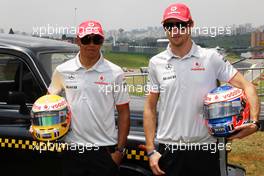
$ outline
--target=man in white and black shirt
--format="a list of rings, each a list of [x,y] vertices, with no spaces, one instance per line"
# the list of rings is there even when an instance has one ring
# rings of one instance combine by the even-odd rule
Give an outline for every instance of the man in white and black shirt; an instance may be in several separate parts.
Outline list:
[[[150,167],[155,175],[160,175],[165,173],[169,176],[191,176],[195,175],[212,176],[216,176],[220,175],[219,156],[217,152],[198,150],[194,147],[189,147],[192,143],[200,146],[216,144],[216,139],[209,134],[203,118],[203,101],[206,94],[216,87],[216,80],[227,82],[236,87],[243,89],[247,96],[250,106],[251,119],[258,121],[259,111],[259,105],[255,87],[250,83],[227,61],[219,54],[216,51],[202,48],[194,43],[191,38],[191,29],[194,25],[189,8],[183,4],[172,4],[164,12],[162,23],[169,40],[169,44],[166,50],[151,58],[149,62],[149,94],[145,103],[144,116],[144,128],[146,136],[146,146],[150,162]],[[229,139],[245,137],[257,131],[257,127],[254,123],[240,126],[238,133]],[[172,152],[164,151],[168,145],[181,148],[182,149]],[[159,143],[159,151],[156,151],[154,146],[155,130],[157,132],[156,137]],[[159,114],[158,119],[156,116],[156,106],[159,99]],[[156,124],[158,124],[157,131],[156,130]]]
[[[63,90],[65,91],[67,100],[70,106],[72,113],[71,129],[64,139],[71,146],[75,145],[87,148],[85,151],[68,151],[63,166],[64,175],[71,176],[83,175],[87,176],[102,175],[107,176],[116,175],[123,155],[129,130],[129,97],[125,88],[124,75],[122,69],[118,66],[105,59],[100,51],[102,45],[104,40],[104,36],[102,28],[99,22],[90,20],[84,22],[79,26],[77,36],[77,43],[80,48],[79,54],[74,58],[58,66],[53,73],[52,80],[48,90],[50,94],[58,94]],[[115,120],[115,107],[118,113],[117,127]]]

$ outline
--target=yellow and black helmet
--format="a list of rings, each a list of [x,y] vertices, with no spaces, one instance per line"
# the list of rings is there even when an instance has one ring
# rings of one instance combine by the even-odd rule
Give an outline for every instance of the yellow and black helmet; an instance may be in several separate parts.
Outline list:
[[[70,124],[71,118],[71,112],[67,102],[63,97],[56,95],[46,95],[37,99],[33,105],[31,112],[31,125],[30,132],[32,133],[33,137],[39,140],[40,141],[53,141],[58,139],[62,137],[68,132]]]

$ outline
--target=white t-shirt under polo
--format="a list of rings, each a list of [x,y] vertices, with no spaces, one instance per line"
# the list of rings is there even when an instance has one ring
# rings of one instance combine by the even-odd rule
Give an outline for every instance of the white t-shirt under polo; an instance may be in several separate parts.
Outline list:
[[[159,112],[157,134],[157,138],[160,143],[211,143],[216,141],[216,139],[209,135],[203,117],[203,102],[204,96],[214,88],[216,87],[216,80],[219,79],[221,81],[227,82],[238,72],[235,68],[219,54],[215,50],[202,48],[193,43],[192,47],[189,53],[182,58],[175,56],[171,51],[169,45],[165,51],[151,58],[149,64],[149,87],[151,92],[160,93]]]
[[[118,136],[114,113],[115,105],[125,104],[129,102],[129,96],[125,88],[124,78],[124,74],[121,68],[103,58],[101,53],[101,57],[93,67],[87,70],[80,64],[79,55],[74,58],[58,66],[53,73],[52,81],[49,87],[49,93],[54,94],[58,94],[61,90],[65,90],[67,100],[70,105],[72,112],[71,129],[65,138],[65,141],[69,143],[75,143],[85,145],[95,145],[102,146],[113,145],[117,143],[117,138]]]

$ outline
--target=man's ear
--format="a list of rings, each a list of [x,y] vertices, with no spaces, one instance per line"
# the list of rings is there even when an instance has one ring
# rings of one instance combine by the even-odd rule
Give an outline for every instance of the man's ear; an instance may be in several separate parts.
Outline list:
[[[78,46],[82,45],[81,44],[81,42],[79,37],[77,35],[77,39],[76,37],[75,41]]]
[[[105,39],[104,39],[102,44],[99,46],[103,46],[103,45],[105,41]]]
[[[194,21],[192,20],[188,23],[191,25],[189,25],[191,28],[194,27]]]

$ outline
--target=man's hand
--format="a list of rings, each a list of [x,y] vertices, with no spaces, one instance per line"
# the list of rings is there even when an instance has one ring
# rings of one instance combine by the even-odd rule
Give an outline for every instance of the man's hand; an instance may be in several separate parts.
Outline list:
[[[112,152],[111,156],[113,160],[116,164],[117,165],[119,166],[121,163],[123,157],[123,153],[122,153],[118,151],[117,151],[113,153]]]
[[[152,171],[155,175],[164,175],[165,173],[165,172],[161,170],[158,164],[159,160],[161,156],[162,155],[158,152],[155,152],[151,157],[150,155],[149,161],[150,167]]]
[[[237,131],[238,133],[228,138],[228,140],[232,140],[238,138],[236,139],[241,139],[252,134],[256,132],[258,128],[255,124],[251,123],[247,123],[249,124],[244,124],[235,128],[235,132]]]
[[[117,112],[118,110],[118,142],[117,147],[125,146],[126,145],[127,137],[129,132],[130,122],[130,115],[129,104],[127,103],[128,104],[118,105],[116,106]],[[123,153],[119,151],[117,151],[111,154],[112,158],[118,166],[119,165],[120,165],[123,155]]]
[[[38,140],[37,139],[34,134],[34,132],[32,126],[32,124],[29,129],[29,131],[31,135],[34,140]]]

